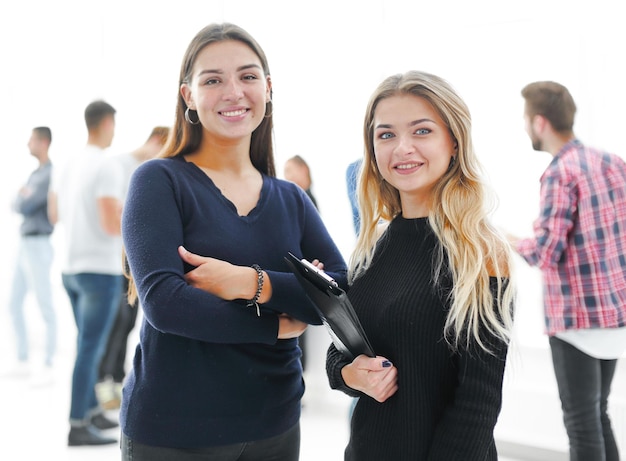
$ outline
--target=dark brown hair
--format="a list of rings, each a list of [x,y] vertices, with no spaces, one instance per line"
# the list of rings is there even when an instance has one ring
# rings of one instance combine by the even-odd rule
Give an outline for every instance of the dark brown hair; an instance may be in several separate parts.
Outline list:
[[[108,103],[102,100],[97,100],[90,103],[86,108],[84,112],[84,116],[87,129],[90,130],[99,126],[103,119],[104,119],[108,116],[116,115],[116,109],[114,108]]]
[[[555,131],[562,133],[571,133],[573,130],[574,121],[576,110],[576,105],[570,93],[566,87],[558,83],[551,81],[539,81],[528,84],[520,91],[526,103],[525,114],[531,118],[537,115],[545,117],[550,123]]]
[[[32,131],[36,134],[39,139],[45,140],[50,144],[52,140],[52,136],[50,127],[44,126],[40,126],[39,127],[35,127]]]

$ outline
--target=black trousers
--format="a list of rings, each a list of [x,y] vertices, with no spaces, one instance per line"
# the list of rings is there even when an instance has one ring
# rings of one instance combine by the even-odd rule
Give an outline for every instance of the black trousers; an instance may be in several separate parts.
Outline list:
[[[126,359],[128,338],[135,325],[139,307],[128,304],[127,294],[128,286],[128,279],[124,276],[123,290],[121,298],[114,323],[110,331],[105,352],[101,360],[99,368],[99,381],[103,381],[107,376],[111,376],[115,382],[122,383],[125,377],[125,363]]]
[[[192,449],[179,449],[163,447],[150,446],[137,443],[127,437],[122,433],[121,443],[122,461],[298,461],[300,448],[300,427],[299,423],[284,433],[271,438],[255,441],[222,446]]]
[[[617,360],[605,360],[591,357],[570,344],[552,335],[549,340],[557,383],[563,411],[563,420],[570,442],[570,461],[619,461],[618,451],[607,410],[612,381],[614,376]]]

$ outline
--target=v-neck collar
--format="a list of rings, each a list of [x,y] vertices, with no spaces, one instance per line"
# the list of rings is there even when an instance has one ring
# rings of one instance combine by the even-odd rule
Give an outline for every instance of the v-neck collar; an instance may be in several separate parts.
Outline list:
[[[259,199],[256,204],[247,215],[240,215],[234,203],[224,195],[211,178],[199,167],[194,163],[188,161],[181,156],[176,158],[186,164],[190,172],[205,184],[218,199],[223,204],[234,214],[241,219],[249,221],[254,221],[262,209],[267,200],[266,199],[269,192],[269,179],[265,174],[261,173],[262,183]]]

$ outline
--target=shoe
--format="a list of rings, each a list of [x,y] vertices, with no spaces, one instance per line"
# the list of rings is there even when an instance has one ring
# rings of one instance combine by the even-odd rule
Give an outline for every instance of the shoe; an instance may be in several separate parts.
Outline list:
[[[96,395],[101,407],[106,410],[112,410],[120,408],[121,401],[116,391],[116,384],[109,376],[103,381],[97,383],[95,387]]]
[[[91,425],[100,430],[104,430],[111,429],[118,427],[119,423],[115,421],[108,419],[104,414],[100,413],[93,416],[90,421]]]
[[[100,445],[113,444],[118,442],[115,438],[107,437],[101,435],[98,429],[91,425],[79,427],[71,427],[68,437],[68,446]]]
[[[101,405],[103,409],[108,410],[116,410],[120,408],[121,404],[121,400],[118,398],[113,398],[109,400],[101,402]]]
[[[116,395],[117,400],[121,403],[122,398],[123,394],[123,383],[121,382],[115,382],[114,387],[115,397]]]

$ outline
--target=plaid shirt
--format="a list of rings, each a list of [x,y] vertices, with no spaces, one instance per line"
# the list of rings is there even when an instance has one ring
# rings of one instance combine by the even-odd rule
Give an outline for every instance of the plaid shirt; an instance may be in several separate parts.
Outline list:
[[[619,157],[584,146],[579,140],[573,140],[566,144],[554,158],[541,177],[540,201],[541,213],[534,223],[534,238],[519,240],[516,250],[530,265],[537,266],[543,271],[543,285],[546,332],[549,336],[568,329],[610,328],[626,326],[626,163]]]

